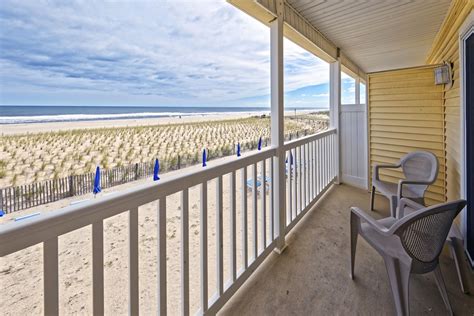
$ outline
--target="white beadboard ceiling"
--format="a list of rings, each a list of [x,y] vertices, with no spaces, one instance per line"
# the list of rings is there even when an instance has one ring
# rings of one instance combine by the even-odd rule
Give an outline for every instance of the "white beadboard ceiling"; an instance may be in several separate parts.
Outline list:
[[[343,50],[345,54],[366,72],[371,72],[423,65],[432,43],[448,11],[451,0],[345,0],[287,0],[287,2],[332,42]]]

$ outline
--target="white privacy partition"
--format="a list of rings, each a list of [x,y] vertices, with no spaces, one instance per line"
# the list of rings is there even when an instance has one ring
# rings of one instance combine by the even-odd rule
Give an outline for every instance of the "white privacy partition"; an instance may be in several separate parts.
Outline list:
[[[197,292],[190,291],[189,238],[190,199],[189,188],[196,186],[200,187],[199,201],[200,235],[200,281],[199,314],[215,314],[271,252],[275,248],[277,236],[275,215],[282,211],[286,216],[284,236],[314,204],[331,184],[336,175],[335,156],[336,130],[332,129],[284,144],[283,148],[287,157],[285,174],[280,174],[279,178],[285,181],[288,206],[275,211],[273,207],[274,197],[277,193],[272,181],[278,171],[272,162],[276,159],[276,149],[272,148],[248,154],[236,159],[210,162],[208,167],[168,179],[164,175],[162,180],[123,192],[78,204],[22,222],[11,222],[0,227],[0,258],[37,244],[43,243],[43,288],[44,310],[47,315],[58,315],[60,306],[60,275],[58,241],[63,235],[83,227],[92,227],[91,236],[81,235],[84,241],[90,240],[92,251],[92,313],[99,315],[104,313],[104,238],[104,220],[122,213],[128,214],[128,229],[123,239],[128,240],[129,258],[117,258],[128,262],[128,308],[131,315],[139,314],[140,291],[138,279],[141,274],[138,253],[139,242],[138,229],[141,224],[139,218],[140,206],[157,200],[157,237],[158,251],[157,258],[158,314],[165,315],[169,312],[167,287],[176,286],[180,288],[181,298],[180,313],[186,315],[197,312],[190,309],[190,295]],[[181,282],[167,286],[168,267],[166,250],[168,241],[166,216],[168,212],[180,213],[181,233],[179,244],[181,251],[180,266]],[[210,256],[209,221],[211,211],[215,216],[215,251]],[[227,205],[230,219],[230,238],[223,239],[223,205]],[[167,197],[176,193],[180,194],[179,209],[174,209],[167,205]],[[216,197],[214,206],[210,207],[208,192],[210,183],[215,186]],[[216,292],[212,295],[208,294],[210,273],[216,276]],[[241,255],[237,253],[237,221],[241,221]],[[231,273],[224,279],[224,253],[228,253]],[[230,192],[224,200],[223,187],[223,177],[227,177]],[[242,197],[241,209],[236,210],[237,193]],[[242,259],[242,268],[237,271],[237,257]],[[215,271],[211,271],[210,261],[215,262]]]
[[[366,189],[368,185],[367,178],[368,174],[367,169],[367,139],[366,104],[352,104],[350,105],[341,105],[340,122],[339,131],[340,129],[341,165],[341,172],[342,182],[358,187]]]

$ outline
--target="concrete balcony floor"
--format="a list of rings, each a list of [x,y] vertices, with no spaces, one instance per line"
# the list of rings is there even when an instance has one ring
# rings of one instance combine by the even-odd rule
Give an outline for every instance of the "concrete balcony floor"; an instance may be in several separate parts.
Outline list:
[[[349,276],[350,245],[349,240],[349,210],[351,206],[357,206],[365,210],[369,209],[369,194],[364,190],[356,189],[346,185],[335,185],[292,231],[287,238],[288,248],[280,255],[273,253],[221,311],[219,315],[395,315],[395,309],[382,257],[360,237],[356,257],[355,278],[352,282]],[[433,315],[447,315],[446,310],[432,274],[412,275],[410,282],[410,310],[412,315],[428,314]],[[474,296],[463,294],[460,289],[454,263],[445,248],[440,261],[451,304],[455,315],[474,315]],[[387,217],[389,213],[388,201],[381,196],[376,196],[376,212],[368,212],[375,218]],[[469,285],[474,293],[472,277]]]

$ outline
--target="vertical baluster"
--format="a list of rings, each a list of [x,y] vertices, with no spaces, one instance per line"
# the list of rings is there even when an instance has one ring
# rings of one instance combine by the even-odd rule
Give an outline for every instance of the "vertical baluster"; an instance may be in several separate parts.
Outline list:
[[[306,182],[306,176],[305,172],[307,167],[306,165],[305,154],[305,146],[304,144],[300,146],[300,152],[301,158],[300,156],[301,166],[301,201],[300,212],[304,209],[305,205],[305,201],[306,197],[305,192],[306,188],[305,184]]]
[[[200,238],[201,268],[200,266],[201,286],[201,313],[204,314],[208,309],[208,242],[207,237],[208,233],[207,228],[207,183],[206,181],[201,184],[201,199],[200,226],[201,233]]]
[[[294,167],[291,163],[291,151],[290,149],[287,153],[286,174],[287,180],[286,178],[287,186],[287,191],[286,193],[288,197],[287,200],[286,220],[287,226],[290,222],[291,224],[292,204],[292,174],[292,170]]]
[[[333,137],[332,133],[328,138],[329,143],[330,159],[330,175],[329,180],[332,180],[333,176],[334,167],[333,150]]]
[[[104,277],[103,270],[104,266],[103,261],[103,221],[101,220],[92,224],[92,233],[93,275],[93,315],[104,315]]]
[[[229,225],[230,229],[230,251],[231,255],[230,264],[230,269],[233,283],[236,279],[236,174],[234,170],[230,174],[230,188],[229,186],[230,192],[230,221]]]
[[[129,211],[129,241],[128,239],[129,247],[129,315],[139,315],[139,244],[138,211],[138,207],[135,207]]]
[[[321,139],[318,139],[317,144],[318,151],[317,152],[317,161],[318,179],[317,181],[318,185],[318,189],[317,193],[319,194],[321,192],[322,180],[322,156],[321,143]]]
[[[330,145],[330,139],[329,135],[327,135],[324,137],[325,141],[325,147],[327,160],[326,163],[326,167],[327,171],[326,176],[326,186],[328,185],[330,177],[331,171],[331,164]]]
[[[261,175],[262,173],[261,185],[262,189],[261,190],[261,221],[262,225],[261,230],[262,249],[263,251],[266,247],[266,182],[266,161],[265,159],[261,161]]]
[[[333,169],[333,178],[337,177],[336,176],[336,171],[338,167],[337,164],[339,160],[337,159],[336,158],[336,144],[337,146],[336,138],[336,134],[332,134],[332,143],[333,147],[332,151]]]
[[[315,171],[314,156],[315,158],[314,152],[314,148],[315,142],[313,141],[311,141],[310,146],[310,155],[311,173],[310,179],[311,185],[311,199],[312,201],[315,197]]]
[[[182,300],[181,302],[182,306],[181,309],[182,315],[189,315],[189,193],[187,188],[182,191],[181,202],[181,241],[182,245],[181,250],[181,296]]]
[[[59,284],[58,275],[58,237],[54,237],[44,242],[43,255],[44,283],[44,311],[45,315],[59,315],[59,297],[58,288]]]
[[[310,141],[307,145],[307,157],[306,155],[308,169],[307,174],[307,203],[309,204],[312,200],[312,158],[311,160],[312,154],[311,155],[312,148],[312,144]]]
[[[309,204],[311,202],[312,198],[312,181],[311,183],[312,175],[312,169],[311,150],[311,142],[308,142],[307,145],[307,153],[306,157],[307,165],[307,204]]]
[[[326,162],[327,158],[325,154],[325,137],[321,138],[321,149],[322,167],[322,182],[321,191],[325,188],[326,174]]]
[[[158,314],[161,316],[167,314],[167,276],[166,259],[167,255],[166,248],[166,196],[164,196],[159,198],[158,221]]]
[[[296,216],[297,208],[297,183],[298,179],[297,174],[297,167],[299,162],[298,158],[296,154],[297,153],[296,148],[292,148],[293,162],[293,177],[292,182],[293,188],[292,192],[293,196],[293,203],[291,215],[291,219],[290,223]]]
[[[255,163],[252,170],[253,176],[253,180],[252,178],[253,183],[252,198],[252,223],[253,241],[254,259],[255,261],[258,255],[258,226],[257,228],[258,220],[258,206],[257,201],[258,203],[257,196],[258,191],[257,184],[257,164]]]
[[[314,199],[317,195],[317,183],[318,179],[317,174],[317,140],[316,140],[314,141],[313,142],[313,147],[312,151],[313,157],[313,182],[314,180],[313,187],[313,197]]]
[[[326,137],[327,145],[328,167],[328,171],[327,180],[328,185],[331,179],[332,169],[332,163],[333,163],[331,159],[332,158],[331,149],[331,135],[327,135]]]
[[[248,266],[248,231],[247,208],[247,167],[243,167],[241,174],[242,174],[241,181],[242,181],[241,185],[242,207],[242,252],[243,264],[245,270]]]
[[[310,201],[310,181],[311,169],[310,152],[310,143],[307,143],[306,146],[305,154],[306,168],[306,175],[305,173],[306,181],[306,205],[308,205]]]
[[[328,139],[326,135],[324,138],[325,158],[325,168],[326,172],[325,177],[325,188],[326,188],[329,182],[329,152]]]
[[[298,198],[298,202],[297,215],[301,212],[303,204],[303,193],[302,195],[303,188],[302,184],[303,184],[302,180],[303,174],[302,170],[304,166],[303,165],[302,151],[301,149],[302,145],[297,147],[298,151],[298,157],[299,161],[298,166],[298,194],[299,192]]]
[[[273,241],[275,237],[274,234],[274,222],[275,224],[274,215],[274,205],[273,201],[274,195],[274,178],[275,180],[274,171],[274,160],[272,156],[270,159],[270,174],[271,178],[270,187],[270,204],[269,208],[270,216],[270,236],[271,236],[270,240]]]
[[[223,283],[224,285],[223,276],[223,202],[222,198],[223,192],[223,181],[222,176],[218,176],[216,183],[216,261],[217,259],[216,266],[217,267],[216,274],[216,279],[218,288],[218,292],[219,298],[223,293]]]
[[[304,202],[305,208],[309,203],[309,168],[310,168],[308,156],[309,150],[309,143],[305,144],[304,145],[304,166],[305,164],[304,173]]]

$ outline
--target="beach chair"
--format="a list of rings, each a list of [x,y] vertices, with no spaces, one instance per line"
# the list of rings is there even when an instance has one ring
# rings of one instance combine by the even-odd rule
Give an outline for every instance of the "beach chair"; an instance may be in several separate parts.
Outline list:
[[[254,188],[254,182],[253,178],[249,178],[246,183],[247,189],[251,193]],[[262,183],[257,176],[256,185],[257,193],[259,192],[258,188],[262,185]]]
[[[461,264],[464,260],[463,240],[462,235],[457,225],[454,223],[452,224],[445,242],[450,250],[451,255],[454,261],[459,282],[462,293],[469,293],[469,290],[466,272],[461,266]],[[408,199],[402,198],[399,203],[397,210],[397,219],[400,219],[421,209],[425,207],[424,206]]]
[[[440,204],[431,207],[423,208],[401,218],[389,217],[377,220],[358,208],[353,207],[350,214],[351,258],[350,277],[354,279],[354,270],[356,247],[358,235],[362,236],[384,259],[395,304],[397,315],[409,315],[409,279],[411,274],[425,274],[434,271],[434,277],[443,300],[449,313],[453,314],[439,265],[439,256],[452,225],[454,219],[466,204],[466,200],[457,200],[457,201]]]
[[[438,161],[435,155],[430,152],[421,151],[417,151],[408,154],[401,158],[397,164],[391,165],[375,165],[373,169],[372,189],[371,193],[370,208],[372,212],[374,209],[374,197],[376,189],[390,201],[390,209],[392,217],[396,217],[396,209],[399,201],[403,196],[424,205],[424,195],[429,185],[433,184],[437,178],[438,170]],[[406,178],[399,180],[398,184],[380,180],[379,170],[384,169],[397,169],[401,168]]]

